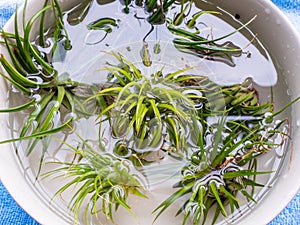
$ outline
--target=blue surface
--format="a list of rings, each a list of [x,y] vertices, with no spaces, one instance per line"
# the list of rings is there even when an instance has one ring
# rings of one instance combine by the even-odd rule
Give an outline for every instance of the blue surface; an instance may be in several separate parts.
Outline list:
[[[272,0],[272,2],[276,4],[279,8],[289,9],[296,10],[300,10],[300,1],[298,0]]]
[[[0,181],[0,225],[38,225],[38,223],[33,219],[22,209],[21,209],[11,197]],[[289,204],[269,225],[300,225],[300,191]],[[300,22],[300,0],[272,0],[290,19],[298,29]],[[17,1],[19,4],[23,0],[0,0],[0,28],[4,25],[7,20],[12,14],[14,11],[14,5]]]

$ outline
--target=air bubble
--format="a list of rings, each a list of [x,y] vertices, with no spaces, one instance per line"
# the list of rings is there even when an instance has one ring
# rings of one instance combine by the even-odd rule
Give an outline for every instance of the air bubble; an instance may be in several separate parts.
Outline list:
[[[204,95],[199,91],[195,90],[186,90],[182,92],[184,94],[190,96],[190,97],[192,100],[194,95],[195,96],[195,100],[193,100],[194,104],[194,107],[198,110],[202,108],[203,107],[203,103],[198,99],[202,99],[200,98]]]
[[[34,101],[36,102],[40,102],[41,100],[41,96],[42,95],[36,94],[31,97],[36,100]]]

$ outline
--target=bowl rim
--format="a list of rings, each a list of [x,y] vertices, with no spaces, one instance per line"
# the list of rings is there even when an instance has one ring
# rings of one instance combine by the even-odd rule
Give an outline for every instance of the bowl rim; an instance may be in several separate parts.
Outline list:
[[[0,153],[0,175],[1,181],[10,194],[23,209],[31,216],[40,223],[45,225],[50,224],[68,225],[69,223],[58,215],[49,205],[46,201],[45,201],[33,191],[34,185],[27,181],[27,179],[19,168],[19,166],[13,151],[8,150],[12,150],[10,144],[3,144],[1,148],[9,151],[1,150]],[[266,206],[264,210],[260,204],[253,210],[257,213],[255,217],[257,219],[263,224],[267,224],[279,214],[293,198],[298,192],[300,188],[300,181],[296,182],[293,178],[298,178],[294,175],[290,174],[289,169],[300,168],[294,163],[289,166],[292,168],[286,168],[282,175],[286,177],[284,178],[290,180],[290,182],[284,184],[286,185],[292,182],[295,184],[284,197],[280,202],[277,202],[277,207],[274,209],[273,207],[276,201],[272,200],[271,197],[282,189],[276,188],[276,184],[266,196],[264,201],[269,200],[272,202],[271,207],[271,212]],[[281,20],[281,21],[287,28],[290,32],[289,34],[294,36],[298,41],[296,45],[300,46],[300,37],[298,32],[286,16],[275,4],[270,1],[260,0],[246,0],[265,8],[271,9]],[[32,11],[37,10],[40,6],[42,1],[36,0],[27,1]],[[249,216],[244,216],[240,224],[248,225],[257,223],[251,218],[252,212]],[[0,91],[0,107],[4,107],[4,100],[3,96],[7,96],[2,88]],[[0,114],[0,124],[5,127],[5,122],[7,119],[7,114]],[[13,26],[13,16],[6,24],[3,29],[6,29]],[[1,139],[7,138],[7,134],[0,128],[0,135]],[[209,0],[218,4],[222,1],[220,0]],[[0,81],[0,87],[5,85],[2,79]],[[300,108],[298,104],[298,108],[294,107],[294,111]],[[280,177],[275,184],[281,181]],[[296,136],[300,136],[299,131]],[[300,160],[300,155],[296,158]],[[19,12],[23,11],[21,7]],[[293,141],[297,142],[297,138]],[[8,168],[10,172],[6,172]],[[22,191],[19,190],[21,186]],[[234,2],[234,0],[229,1]]]

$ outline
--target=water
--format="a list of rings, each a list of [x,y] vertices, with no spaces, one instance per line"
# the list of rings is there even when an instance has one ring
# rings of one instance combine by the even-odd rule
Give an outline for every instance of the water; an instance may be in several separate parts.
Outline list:
[[[226,43],[233,44],[242,48],[241,56],[233,55],[229,57],[218,56],[207,59],[199,54],[192,54],[177,49],[172,42],[177,36],[169,31],[165,23],[153,26],[147,21],[149,14],[132,1],[128,14],[124,13],[124,5],[118,1],[107,2],[85,1],[91,4],[80,24],[72,23],[72,14],[78,8],[73,8],[66,14],[64,22],[72,44],[71,50],[66,51],[63,42],[58,45],[56,50],[53,54],[52,61],[54,68],[58,70],[59,80],[63,81],[70,78],[76,81],[87,84],[96,84],[102,87],[107,85],[108,71],[103,68],[120,63],[110,52],[120,53],[139,68],[145,79],[129,90],[129,94],[139,94],[144,80],[148,80],[150,84],[149,90],[145,91],[145,97],[151,99],[155,94],[155,90],[185,88],[184,94],[195,96],[194,106],[184,102],[175,101],[175,105],[184,112],[189,112],[190,108],[203,109],[203,103],[196,100],[205,95],[201,91],[192,89],[192,83],[182,87],[177,84],[160,83],[158,78],[152,77],[154,72],[162,71],[167,74],[183,68],[191,68],[184,73],[191,75],[204,76],[214,83],[212,90],[209,94],[211,105],[216,105],[216,97],[213,92],[220,90],[221,86],[241,83],[248,79],[253,87],[258,90],[262,101],[270,101],[270,91],[269,87],[277,84],[278,80],[276,69],[267,51],[251,31],[246,28],[239,32],[219,42],[220,46]],[[175,190],[171,187],[179,180],[182,168],[189,164],[184,156],[190,157],[196,150],[199,134],[194,127],[201,127],[202,123],[195,123],[192,115],[187,123],[180,128],[180,135],[187,142],[179,143],[176,147],[184,149],[180,153],[172,151],[172,143],[161,137],[171,138],[166,128],[160,128],[160,122],[150,117],[145,120],[149,125],[148,138],[140,142],[141,137],[134,138],[134,128],[126,130],[131,121],[118,116],[114,117],[115,121],[107,121],[99,125],[97,115],[82,118],[77,114],[78,121],[74,125],[74,132],[65,132],[54,135],[45,158],[45,162],[60,161],[73,161],[74,153],[64,142],[76,147],[80,147],[78,136],[89,143],[92,148],[108,152],[123,160],[132,160],[132,155],[138,155],[144,163],[136,162],[139,168],[135,172],[141,179],[149,199],[145,200],[133,197],[129,197],[129,203],[138,217],[137,222],[121,208],[116,218],[116,223],[125,224],[147,224],[155,218],[150,212],[156,207]],[[199,31],[204,37],[215,38],[225,35],[233,31],[242,24],[231,15],[211,4],[205,1],[197,1],[196,5],[200,8],[186,6],[189,13],[179,27],[188,28],[184,23],[189,21],[201,8],[220,11],[223,15],[216,15],[204,14],[197,19],[197,28],[193,32]],[[26,171],[36,177],[39,164],[37,160],[42,152],[36,151],[27,159],[24,155],[20,157]],[[51,198],[61,184],[56,180],[52,183],[42,179],[39,183],[40,194]],[[183,202],[175,202],[173,208],[159,219],[156,224],[164,224],[168,221],[172,224],[181,224],[180,219],[173,216]],[[220,118],[212,116],[207,119],[208,124],[212,126],[212,132],[206,134],[206,150],[214,145],[216,129],[213,124],[219,124]],[[235,171],[236,167],[229,163],[220,170],[213,171],[203,178],[208,182],[214,178],[222,186],[222,174],[226,169]],[[284,154],[280,148],[266,160],[268,167],[264,169],[279,167]],[[114,19],[111,24],[91,30],[90,24],[102,18]],[[54,207],[67,207],[67,202],[64,198],[68,199],[72,193],[70,189],[61,199],[55,199]],[[171,8],[167,15],[169,19],[175,18],[180,10],[180,5]],[[78,112],[57,115],[54,122],[64,121]],[[38,48],[48,54],[54,44],[50,34],[47,48]],[[86,88],[78,89],[74,93],[78,96],[85,96]],[[266,184],[272,183],[273,176],[265,175],[263,179]],[[24,115],[17,121],[12,122],[17,128],[21,126]],[[53,164],[45,164],[42,169],[44,172],[53,168]],[[219,152],[213,151],[207,151],[206,157],[213,157]],[[254,115],[243,119],[251,122],[258,119]],[[226,138],[230,133],[227,127],[221,137]],[[128,144],[129,148],[116,149],[116,145],[121,147],[123,143]],[[91,217],[90,224],[99,222],[97,217]],[[151,148],[156,133],[161,136]],[[267,191],[263,188],[258,194],[258,199]],[[182,119],[176,117],[174,121],[177,125],[181,123]],[[227,121],[237,121],[241,119],[234,116]],[[247,203],[243,202],[242,210],[247,211]],[[125,105],[122,114],[131,105]],[[38,144],[37,149],[47,143]],[[224,106],[224,98],[219,105]],[[168,100],[161,97],[165,103]],[[162,118],[168,117],[162,113]],[[41,98],[36,94],[34,98]]]
[[[153,69],[156,65],[155,61],[166,63],[177,68],[185,64],[196,66],[198,72],[202,75],[207,75],[214,81],[223,84],[227,84],[240,83],[247,78],[250,77],[258,84],[262,86],[268,86],[276,84],[277,80],[276,70],[267,52],[260,43],[258,39],[253,38],[251,31],[244,29],[241,33],[237,33],[226,39],[218,43],[225,43],[228,39],[243,49],[242,57],[232,57],[232,64],[235,66],[228,66],[227,63],[205,60],[195,56],[181,53],[170,43],[176,36],[171,34],[168,30],[166,24],[158,25],[153,27],[148,23],[147,19],[149,15],[142,8],[132,4],[129,15],[121,12],[123,6],[117,1],[111,2],[113,3],[100,5],[95,2],[91,4],[88,14],[80,24],[66,26],[71,40],[77,44],[73,44],[71,51],[65,52],[63,46],[59,45],[54,57],[54,67],[58,70],[60,74],[67,72],[73,79],[89,81],[86,71],[92,66],[92,70],[100,69],[107,60],[107,55],[103,52],[113,51],[120,52],[133,62],[141,62],[140,52],[146,42],[147,44],[150,57],[153,62]],[[232,20],[232,16],[222,12],[222,15],[215,15],[205,14],[199,17],[198,28],[203,37],[209,36],[218,37],[234,31],[233,25],[237,27],[241,26],[240,21]],[[88,29],[88,24],[100,18],[112,18],[116,21],[116,26],[109,26],[113,30],[103,36],[103,30],[92,30]],[[178,6],[171,9],[167,17],[172,19],[180,7]],[[153,49],[159,41],[161,50],[159,54],[155,54]],[[193,6],[188,15],[190,17],[200,10]],[[208,7],[203,2],[201,7]],[[101,10],[101,17],[97,14]],[[86,42],[89,38],[94,40]],[[97,42],[97,44],[91,44],[90,42]],[[227,24],[228,19],[232,24]],[[68,15],[72,16],[72,10]],[[181,25],[182,29],[187,26]],[[94,77],[100,77],[99,76],[90,75]],[[190,20],[186,17],[185,21]],[[80,51],[80,57],[77,56]]]

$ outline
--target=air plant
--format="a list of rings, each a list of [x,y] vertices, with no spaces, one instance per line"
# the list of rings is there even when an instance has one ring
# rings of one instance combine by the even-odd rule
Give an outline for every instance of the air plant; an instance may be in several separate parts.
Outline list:
[[[193,153],[188,160],[189,164],[182,169],[181,180],[173,187],[179,189],[157,207],[153,212],[158,212],[156,219],[170,206],[176,201],[181,198],[187,197],[187,199],[175,215],[184,214],[182,225],[187,224],[187,219],[191,217],[194,225],[205,224],[209,211],[214,212],[213,225],[221,213],[226,219],[228,216],[227,205],[230,209],[230,213],[234,213],[235,209],[240,210],[239,201],[236,196],[239,192],[248,201],[256,202],[254,195],[254,187],[264,187],[264,185],[256,182],[256,176],[270,173],[274,171],[257,171],[257,157],[283,145],[284,140],[288,138],[288,131],[285,127],[288,121],[284,119],[273,124],[274,117],[291,105],[289,104],[278,112],[274,113],[268,112],[264,116],[258,117],[250,121],[246,118],[241,117],[237,117],[233,119],[229,116],[215,117],[215,121],[209,124],[200,134],[198,146],[199,150]],[[212,207],[216,204],[216,208]]]
[[[0,74],[10,82],[25,95],[29,96],[31,104],[25,103],[28,108],[36,108],[29,117],[27,123],[23,128],[21,132],[20,138],[24,137],[29,129],[34,120],[40,124],[36,129],[32,130],[32,134],[36,135],[44,132],[51,133],[52,128],[51,123],[58,110],[61,106],[63,101],[65,99],[66,93],[64,86],[66,83],[71,86],[76,85],[76,82],[70,81],[62,81],[61,83],[57,83],[57,71],[46,61],[38,50],[32,45],[30,38],[30,32],[35,21],[42,16],[44,12],[53,8],[53,6],[47,6],[32,16],[30,20],[26,23],[23,19],[24,27],[24,37],[21,37],[18,30],[19,28],[17,14],[15,12],[15,31],[13,35],[2,30],[1,33],[10,56],[11,64],[1,53],[0,61],[4,69],[10,77],[9,77],[2,73]],[[40,103],[35,96],[37,94],[41,95],[45,94]],[[46,105],[52,105],[49,110],[50,111],[45,112]],[[70,122],[69,121],[62,125],[62,129]],[[37,105],[42,107],[34,107]],[[42,121],[42,117],[46,118]],[[45,91],[43,94],[41,90]],[[57,104],[51,104],[55,102]],[[29,154],[31,150],[27,153]]]
[[[108,118],[112,129],[112,133],[115,138],[123,138],[129,142],[133,140],[133,146],[128,146],[136,152],[144,153],[143,148],[160,149],[163,141],[164,132],[168,136],[174,146],[173,152],[184,152],[184,138],[181,133],[190,125],[190,128],[196,119],[196,112],[193,101],[188,98],[178,87],[171,78],[190,68],[174,72],[164,77],[161,70],[152,74],[150,79],[143,75],[136,66],[121,55],[113,52],[112,54],[117,58],[120,64],[116,66],[112,65],[103,69],[109,72],[109,80],[114,80],[112,87],[101,90],[95,95],[89,98],[114,96],[114,101],[104,109],[99,116],[99,120],[102,121]]]
[[[60,196],[68,189],[73,189],[74,193],[72,198],[69,203],[69,208],[74,214],[75,221],[79,222],[80,214],[84,207],[84,216],[86,224],[88,224],[88,219],[90,215],[104,214],[106,219],[109,220],[114,221],[114,212],[116,212],[120,206],[125,208],[128,212],[134,216],[129,205],[127,203],[127,199],[129,195],[133,195],[144,198],[148,198],[143,194],[144,190],[140,176],[132,172],[133,168],[128,161],[119,159],[108,153],[103,154],[94,149],[85,141],[81,139],[81,146],[76,148],[65,143],[70,149],[74,151],[74,161],[71,163],[55,162],[55,164],[61,166],[57,169],[51,170],[43,175],[44,179],[52,176],[56,179],[60,178],[69,180],[56,192],[54,198]]]
[[[66,49],[69,49],[70,41],[66,32],[63,28],[62,17],[63,16],[57,1],[53,1],[52,5],[48,5],[46,0],[44,7],[36,13],[27,21],[25,21],[25,14],[26,10],[24,10],[22,23],[24,35],[22,37],[19,31],[20,26],[18,22],[18,13],[15,13],[15,25],[14,34],[1,30],[1,36],[4,38],[2,44],[6,46],[10,59],[7,59],[2,53],[0,56],[0,62],[7,74],[0,72],[1,76],[9,82],[24,95],[24,99],[28,99],[28,102],[22,105],[8,109],[1,110],[1,112],[15,112],[30,109],[31,111],[26,121],[21,129],[20,136],[13,139],[2,141],[1,143],[30,139],[27,146],[26,155],[32,154],[31,153],[39,141],[52,134],[64,130],[70,125],[74,118],[71,116],[61,123],[61,111],[67,110],[70,112],[76,112],[82,115],[90,115],[89,107],[85,106],[83,107],[81,99],[85,97],[83,93],[78,94],[79,86],[92,92],[93,88],[91,85],[81,84],[68,78],[63,79],[53,67],[51,63],[42,51],[41,53],[31,39],[31,31],[34,24],[40,19],[39,30],[40,35],[38,43],[45,44],[41,39],[45,31],[44,20],[45,13],[49,11],[53,13],[56,20],[54,27],[54,40],[52,52],[59,41],[65,43]],[[43,151],[41,162],[46,151],[47,146]],[[25,9],[27,4],[25,0]]]
[[[183,28],[178,28],[177,20],[171,21],[173,20],[168,20],[168,28],[170,32],[179,37],[174,38],[173,42],[176,48],[181,51],[187,53],[193,54],[206,59],[210,59],[222,61],[226,62],[230,65],[234,65],[232,61],[232,56],[239,57],[242,53],[242,49],[231,42],[226,41],[225,43],[219,44],[218,42],[223,40],[229,37],[247,27],[256,18],[254,17],[239,28],[230,33],[220,37],[210,39],[197,34],[197,31],[196,33]],[[204,14],[221,14],[213,11],[201,11],[189,21],[186,27],[191,28],[195,26],[195,20],[200,16]]]
[[[23,20],[24,28],[24,38],[19,34],[18,13],[15,13],[15,29],[14,34],[1,30],[1,35],[4,39],[3,43],[8,51],[10,57],[10,61],[1,53],[0,61],[4,69],[9,76],[3,73],[0,75],[11,83],[22,93],[29,98],[29,102],[23,105],[29,108],[38,108],[32,112],[28,120],[31,123],[36,120],[40,123],[39,128],[44,127],[42,130],[34,130],[30,133],[34,134],[48,130],[50,123],[55,115],[59,112],[61,107],[64,107],[71,112],[76,112],[83,115],[90,115],[89,107],[81,105],[82,100],[92,95],[96,87],[98,91],[100,87],[80,83],[58,73],[56,69],[52,66],[52,62],[45,57],[45,53],[41,52],[31,40],[29,35],[34,24],[40,18],[45,16],[45,12],[50,11],[53,13],[59,22],[54,25],[54,29],[62,31],[62,14],[56,0],[51,5],[47,5],[47,1],[45,1],[45,6],[27,21]],[[65,32],[64,38],[55,38],[53,46],[55,46],[62,41],[70,43],[67,33]],[[39,44],[45,30],[44,21],[42,18],[40,24],[40,34],[38,39]],[[26,136],[30,123],[23,128],[21,137]],[[41,118],[44,118],[47,113],[48,115],[44,122],[45,125],[42,126]],[[51,109],[45,112],[45,107],[52,105]],[[35,98],[38,94],[42,98]],[[42,48],[45,43],[42,40]],[[52,48],[52,53],[56,50]],[[37,99],[41,99],[40,103]],[[25,108],[20,106],[21,109]],[[54,113],[48,113],[52,111]]]

